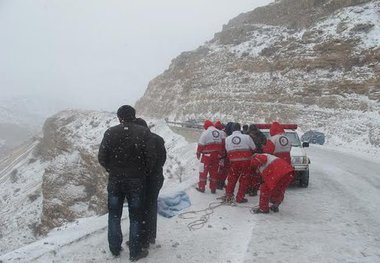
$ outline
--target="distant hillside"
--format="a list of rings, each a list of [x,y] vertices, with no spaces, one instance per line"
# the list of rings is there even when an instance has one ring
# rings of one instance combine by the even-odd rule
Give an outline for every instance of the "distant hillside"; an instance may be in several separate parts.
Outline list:
[[[5,155],[18,146],[19,146],[40,132],[43,124],[46,118],[64,108],[65,103],[54,99],[46,99],[46,98],[19,96],[20,97],[4,98],[0,98],[0,157]]]
[[[326,133],[327,140],[351,145],[358,148],[367,146],[380,147],[380,1],[350,0],[283,0],[241,15],[233,19],[210,41],[193,51],[183,53],[174,60],[165,72],[151,81],[144,95],[136,104],[137,110],[143,114],[177,120],[208,118],[219,118],[225,121],[259,122],[276,120],[298,123],[303,130],[317,129]]]
[[[34,135],[38,133],[39,128],[42,124],[42,121],[37,121],[34,117],[32,118],[28,113],[24,114],[19,114],[13,111],[8,105],[3,105],[7,103],[2,103],[0,106],[0,157],[8,153],[12,149],[20,145],[28,139],[29,139]]]

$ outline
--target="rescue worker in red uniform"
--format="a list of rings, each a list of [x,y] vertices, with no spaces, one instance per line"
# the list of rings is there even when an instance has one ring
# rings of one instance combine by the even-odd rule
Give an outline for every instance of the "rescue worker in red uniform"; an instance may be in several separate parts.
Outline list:
[[[244,203],[249,201],[245,197],[246,190],[249,184],[251,172],[250,164],[253,153],[255,151],[256,147],[252,139],[249,135],[240,133],[241,127],[239,123],[235,123],[233,127],[233,133],[226,138],[225,148],[226,146],[227,155],[229,163],[228,180],[226,190],[226,195],[225,197],[226,201],[232,200],[234,193],[235,185],[239,179],[239,188],[236,197],[236,203]]]
[[[256,169],[256,173],[260,175],[263,183],[261,184],[260,189],[259,208],[255,209],[253,213],[269,213],[269,209],[275,212],[279,212],[279,206],[282,202],[284,198],[285,191],[293,179],[294,173],[293,167],[284,160],[273,155],[269,154],[255,154],[251,161],[251,168]],[[271,202],[273,206],[269,207],[269,202]]]
[[[285,160],[286,161],[291,165],[291,157],[290,153],[292,145],[291,146],[291,141],[285,136],[285,132],[282,126],[277,122],[273,122],[270,129],[270,138],[268,139],[266,144],[263,149],[265,153],[273,154],[274,155]]]
[[[222,190],[224,189],[225,183],[227,177],[228,167],[228,161],[227,156],[225,150],[225,140],[227,136],[224,130],[224,127],[222,123],[218,120],[217,119],[214,126],[220,131],[222,138],[223,148],[223,152],[221,157],[220,158],[218,171],[217,188],[217,189]]]
[[[216,192],[218,173],[219,161],[224,151],[222,137],[220,131],[215,128],[213,123],[209,119],[204,122],[204,130],[200,137],[198,144],[197,151],[197,159],[200,159],[199,181],[196,189],[200,192],[204,192],[207,180],[208,174],[210,174],[210,189],[212,194]]]

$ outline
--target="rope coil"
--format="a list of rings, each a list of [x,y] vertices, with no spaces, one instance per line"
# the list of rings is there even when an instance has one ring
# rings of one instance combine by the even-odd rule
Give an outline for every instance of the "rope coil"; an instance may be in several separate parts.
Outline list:
[[[195,219],[194,221],[191,222],[187,224],[188,229],[191,231],[198,230],[204,227],[204,225],[208,222],[210,217],[214,212],[215,209],[223,205],[234,206],[244,208],[249,208],[251,212],[255,207],[245,206],[238,206],[234,201],[234,200],[225,201],[225,197],[216,198],[223,201],[216,201],[209,203],[208,207],[204,209],[195,211],[190,211],[182,213],[178,215],[179,218],[187,220],[190,219]],[[197,214],[199,214],[200,213],[205,213],[199,217],[201,218],[196,219],[194,218],[197,218]]]
[[[200,218],[193,221],[187,224],[188,229],[191,231],[201,229],[208,221],[210,217],[214,212],[214,209],[224,204],[223,202],[211,202],[207,208],[201,210],[195,211],[190,211],[179,214],[178,217],[182,219],[193,219],[197,217],[197,214],[202,213],[206,213],[202,215],[201,214]]]

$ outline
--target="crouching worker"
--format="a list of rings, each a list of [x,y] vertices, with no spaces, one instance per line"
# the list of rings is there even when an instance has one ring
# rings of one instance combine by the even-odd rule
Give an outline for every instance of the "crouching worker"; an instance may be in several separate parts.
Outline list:
[[[282,202],[284,198],[285,191],[289,185],[292,181],[294,172],[292,166],[288,164],[285,160],[269,154],[255,154],[251,161],[251,165],[253,169],[256,169],[256,174],[259,174],[263,183],[261,184],[260,189],[259,208],[254,209],[254,213],[269,213],[269,209],[275,212],[279,212],[279,206]],[[269,202],[273,204],[269,208]]]

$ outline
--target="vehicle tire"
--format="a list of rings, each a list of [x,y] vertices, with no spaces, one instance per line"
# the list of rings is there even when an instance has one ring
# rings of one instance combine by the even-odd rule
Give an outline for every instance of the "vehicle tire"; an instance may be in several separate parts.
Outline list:
[[[299,177],[301,177],[299,183],[299,187],[306,188],[308,187],[309,183],[309,170],[305,170],[307,171],[302,172],[301,176]]]

